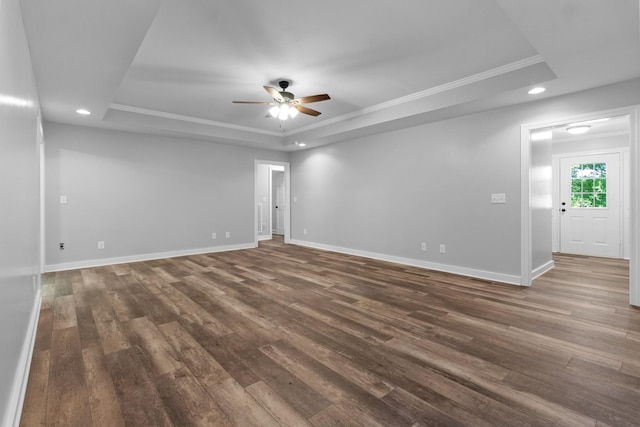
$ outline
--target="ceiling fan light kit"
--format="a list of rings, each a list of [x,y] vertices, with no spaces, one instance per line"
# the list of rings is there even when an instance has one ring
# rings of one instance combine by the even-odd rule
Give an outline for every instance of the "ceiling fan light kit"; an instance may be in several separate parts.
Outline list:
[[[313,103],[331,99],[328,94],[320,94],[299,98],[295,98],[294,94],[286,90],[291,83],[286,80],[279,81],[280,91],[270,86],[262,86],[274,99],[274,102],[246,101],[233,101],[233,103],[267,105],[273,105],[269,110],[269,115],[277,118],[282,121],[296,117],[300,112],[304,114],[310,115],[315,117],[321,114],[320,112],[303,106],[301,104]]]
[[[274,106],[269,109],[269,113],[272,117],[277,118],[281,120],[286,120],[289,118],[293,118],[298,115],[298,111],[296,108],[292,107],[286,103],[282,103],[284,104]]]

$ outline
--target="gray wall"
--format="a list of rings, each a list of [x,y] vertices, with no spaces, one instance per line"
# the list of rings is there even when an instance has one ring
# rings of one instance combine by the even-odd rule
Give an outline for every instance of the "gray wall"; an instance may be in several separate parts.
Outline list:
[[[253,245],[255,236],[254,159],[288,161],[289,154],[206,142],[88,128],[45,122],[44,129],[46,140],[46,263],[48,268],[99,264],[101,260],[111,261],[183,251],[187,252],[207,248]],[[66,243],[64,252],[57,249],[60,242]],[[98,250],[98,241],[106,242],[103,250]],[[67,204],[60,204],[61,195],[67,196]],[[231,239],[224,238],[227,231],[231,233]],[[216,232],[216,241],[211,235]]]
[[[292,207],[292,240],[411,259],[507,275],[520,275],[520,179],[520,125],[548,122],[571,116],[640,103],[640,79],[588,91],[486,112],[349,141],[292,154],[292,196],[298,200]],[[547,212],[533,217],[533,230],[545,230],[533,241],[537,264],[551,247]],[[490,193],[506,193],[507,203],[503,205],[490,205]],[[427,242],[427,252],[420,251],[420,242]],[[446,244],[446,254],[439,253],[439,244]]]
[[[23,28],[19,0],[1,0],[0,5],[0,194],[1,205],[0,238],[0,425],[9,425],[19,407],[19,398],[22,381],[27,372],[28,354],[39,303],[39,257],[40,201],[39,144],[41,140],[38,101],[30,56]]]

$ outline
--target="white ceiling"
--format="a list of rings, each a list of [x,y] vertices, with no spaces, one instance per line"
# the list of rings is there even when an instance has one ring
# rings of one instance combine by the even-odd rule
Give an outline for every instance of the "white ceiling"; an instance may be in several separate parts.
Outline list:
[[[454,115],[486,107],[524,102],[640,77],[639,0],[439,0],[326,0],[319,2],[300,0],[255,1],[171,0],[21,0],[44,118],[58,122],[188,137],[281,150],[295,149],[295,140],[314,146]],[[293,80],[289,90],[299,97],[327,92],[333,99],[308,106],[323,112],[317,117],[301,115],[284,123],[265,117],[266,106],[232,104],[233,100],[271,101],[262,85],[276,86],[280,78]],[[534,98],[526,94],[526,89],[543,82],[548,91]],[[89,117],[74,113],[80,106],[93,112]]]

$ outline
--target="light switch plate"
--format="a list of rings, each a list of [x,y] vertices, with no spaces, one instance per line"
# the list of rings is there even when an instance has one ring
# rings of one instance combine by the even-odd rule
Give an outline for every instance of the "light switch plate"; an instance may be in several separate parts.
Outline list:
[[[494,204],[505,204],[506,202],[506,194],[504,193],[493,193],[495,194],[491,194],[491,203]]]
[[[60,198],[60,204],[66,204],[68,203],[67,196],[65,195],[61,195]]]

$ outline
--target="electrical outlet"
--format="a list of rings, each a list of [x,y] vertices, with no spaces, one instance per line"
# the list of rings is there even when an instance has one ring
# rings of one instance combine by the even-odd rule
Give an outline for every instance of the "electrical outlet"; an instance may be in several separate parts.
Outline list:
[[[306,235],[307,235],[307,230],[305,227],[303,230],[303,234]]]
[[[427,245],[424,241],[422,244],[421,242],[421,249],[422,251],[426,251],[427,249]]]
[[[231,233],[227,231],[225,235],[225,236],[228,240],[231,236]]]
[[[440,253],[444,254],[445,252],[446,254],[446,248],[444,244],[440,244]]]
[[[213,238],[211,239],[217,239],[217,234],[214,232],[211,237]]]
[[[99,250],[103,250],[105,247],[105,242],[103,241],[98,241],[98,248]]]
[[[65,249],[65,248],[64,244],[65,245],[62,241],[60,244],[59,242],[59,250],[61,250],[61,251]]]

